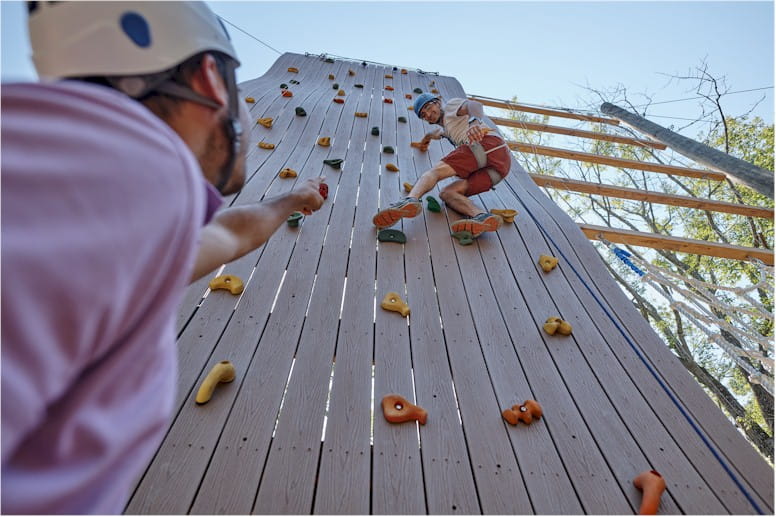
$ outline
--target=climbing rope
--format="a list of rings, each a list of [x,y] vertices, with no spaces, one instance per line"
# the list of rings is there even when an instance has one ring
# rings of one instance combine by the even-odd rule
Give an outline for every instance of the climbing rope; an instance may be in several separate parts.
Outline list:
[[[542,233],[564,260],[585,288],[625,340],[653,377],[722,467],[737,487],[743,494],[758,514],[765,514],[754,498],[723,459],[720,454],[713,446],[705,434],[695,422],[674,394],[669,388],[628,335],[614,316],[568,258],[559,246],[522,199],[520,194],[509,183],[504,182]]]

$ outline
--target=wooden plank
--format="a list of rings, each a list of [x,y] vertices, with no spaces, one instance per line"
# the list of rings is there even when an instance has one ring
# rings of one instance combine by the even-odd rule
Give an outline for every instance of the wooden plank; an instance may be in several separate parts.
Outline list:
[[[516,111],[533,113],[563,118],[603,123],[614,125],[619,125],[619,120],[607,118],[580,114],[552,109],[535,107],[522,104],[499,100],[489,98],[475,95],[469,95],[465,98],[478,101],[484,105]]]
[[[526,174],[513,174],[505,180],[513,194],[531,205],[531,210],[557,242],[568,242],[570,252],[566,256],[583,275],[592,274],[593,278],[586,278],[587,286],[597,292],[599,300],[609,301],[608,308],[620,318],[621,325],[630,330],[638,329],[632,338],[639,347],[648,346],[642,352],[662,375],[667,373],[674,384],[673,394],[692,401],[685,407],[691,410],[707,405],[705,409],[696,413],[701,422],[706,422],[705,431],[708,436],[715,435],[724,442],[725,453],[748,458],[739,465],[749,465],[760,474],[751,476],[754,481],[769,479],[763,475],[762,467],[773,473],[740,434],[729,423],[666,346],[662,343],[646,321],[633,311],[632,306],[609,274],[600,265],[600,258],[592,247],[585,243],[582,235],[574,230],[575,224],[558,212],[549,219],[547,215],[558,209],[545,195],[535,193],[534,186]],[[664,422],[671,422],[670,431],[687,456],[716,494],[721,494],[720,500],[735,513],[751,513],[752,509],[719,464],[659,386],[656,380],[643,366],[634,354],[627,353],[629,347],[619,344],[614,350],[636,383],[645,393],[645,399]],[[606,328],[608,318],[598,317],[593,320]],[[586,307],[596,307],[596,303],[591,297],[584,300]],[[580,285],[575,292],[586,297],[587,289]],[[534,207],[537,203],[542,206],[541,210]],[[581,263],[578,256],[585,256]],[[607,330],[610,335],[617,331]],[[520,196],[517,192],[530,194]]]
[[[673,175],[720,181],[726,180],[724,174],[705,170],[666,165],[598,155],[584,152],[556,148],[513,141],[506,142],[510,149],[525,153],[536,154],[561,158],[590,163],[609,165],[617,167],[663,173]]]
[[[363,168],[359,171],[349,168],[347,174],[359,174],[359,192],[357,198],[339,200],[339,192],[337,202],[355,204],[355,217],[347,273],[348,282],[340,319],[330,403],[315,498],[314,513],[327,515],[336,514],[365,515],[370,513],[371,473],[371,398],[373,357],[376,253],[371,219],[377,208],[378,190],[378,176]],[[377,161],[380,150],[379,139],[369,134],[371,127],[380,122],[382,110],[379,99],[372,99],[370,94],[376,80],[382,78],[383,69],[370,66],[354,69],[358,81],[363,84],[365,91],[356,110],[369,113],[369,118],[357,120],[354,127],[353,141],[365,141],[365,148],[349,150],[356,162],[373,163]]]
[[[656,234],[585,224],[579,224],[579,228],[590,240],[600,240],[600,236],[611,242],[660,249],[666,249],[679,252],[719,257],[742,261],[750,258],[756,258],[769,265],[773,265],[774,261],[773,251],[759,248],[752,248],[713,242],[667,236]]]
[[[427,512],[423,484],[423,476],[416,423],[397,425],[388,423],[383,417],[380,402],[385,395],[395,393],[414,403],[413,373],[407,320],[396,313],[383,310],[378,304],[388,292],[396,292],[406,301],[404,265],[402,249],[394,244],[379,242],[378,248],[376,279],[377,283],[377,306],[375,318],[374,423],[374,448],[372,488],[372,512],[378,514],[392,514],[396,513],[423,514]],[[397,175],[384,169],[387,163],[395,161],[396,154],[380,153],[376,162],[364,162],[365,170],[378,170],[380,177],[380,208],[384,207],[402,197]],[[396,138],[397,124],[396,104],[383,104],[382,117],[380,127],[380,144],[397,148]],[[384,79],[385,74],[395,76],[390,68],[386,68],[376,82],[377,87],[373,93],[376,99],[382,101],[381,96],[397,100],[396,92],[386,92],[382,86],[395,84],[395,79]]]
[[[559,126],[555,126],[524,121],[495,117],[488,117],[492,122],[497,125],[535,131],[566,135],[612,142],[662,150],[666,150],[666,145],[656,141],[626,137],[597,132],[576,129]]]
[[[540,186],[612,197],[699,209],[768,219],[774,219],[774,208],[766,208],[678,195],[666,194],[657,192],[611,185],[581,181],[560,177],[528,173],[535,183]]]

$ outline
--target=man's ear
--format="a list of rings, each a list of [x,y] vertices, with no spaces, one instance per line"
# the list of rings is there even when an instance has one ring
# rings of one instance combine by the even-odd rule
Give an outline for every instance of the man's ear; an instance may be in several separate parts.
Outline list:
[[[215,59],[211,54],[205,54],[202,58],[199,66],[191,80],[191,88],[196,92],[204,96],[213,100],[223,106],[228,105],[228,92]]]

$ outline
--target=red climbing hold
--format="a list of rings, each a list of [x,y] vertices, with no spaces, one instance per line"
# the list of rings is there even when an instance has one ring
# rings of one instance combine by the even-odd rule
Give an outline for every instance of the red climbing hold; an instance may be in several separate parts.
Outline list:
[[[328,193],[329,189],[327,184],[322,182],[319,186],[319,191],[322,197],[326,200],[328,196]]]

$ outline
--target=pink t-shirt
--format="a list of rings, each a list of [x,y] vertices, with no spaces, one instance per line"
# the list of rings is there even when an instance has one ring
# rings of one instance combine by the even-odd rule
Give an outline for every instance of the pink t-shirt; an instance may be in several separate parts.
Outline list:
[[[206,194],[198,162],[178,135],[140,104],[108,88],[76,82],[48,84],[10,84],[2,86],[2,509],[2,513],[121,513],[131,486],[157,447],[169,423],[176,382],[174,315],[192,270],[197,240],[205,214]]]

